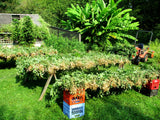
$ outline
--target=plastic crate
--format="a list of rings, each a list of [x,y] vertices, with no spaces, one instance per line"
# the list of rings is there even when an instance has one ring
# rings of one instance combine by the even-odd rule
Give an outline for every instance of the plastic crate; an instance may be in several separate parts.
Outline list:
[[[155,96],[158,94],[158,89],[154,89],[156,90],[149,90],[148,94],[150,97]]]
[[[63,113],[68,116],[69,119],[74,118],[75,118],[79,117],[84,116],[85,112],[85,103],[78,104],[74,105],[68,105],[64,100],[63,102]]]
[[[154,80],[149,81],[146,86],[148,89],[152,90],[159,89],[159,80],[158,79],[154,79]]]
[[[83,103],[85,103],[85,89],[78,91],[77,89],[77,94],[72,95],[72,94],[69,93],[69,91],[65,91],[64,89],[63,94],[63,102],[64,100],[67,104],[72,105]]]

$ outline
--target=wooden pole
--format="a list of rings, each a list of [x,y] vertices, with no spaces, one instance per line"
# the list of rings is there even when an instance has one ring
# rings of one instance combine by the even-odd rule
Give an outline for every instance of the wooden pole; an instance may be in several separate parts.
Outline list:
[[[56,76],[57,75],[53,74],[51,74],[48,79],[45,85],[40,97],[39,100],[40,102],[42,100],[44,96],[50,82],[53,76],[54,75],[56,78]]]
[[[79,42],[81,42],[81,34],[79,32]]]
[[[54,75],[55,80],[57,80],[56,74],[54,72],[53,76]]]

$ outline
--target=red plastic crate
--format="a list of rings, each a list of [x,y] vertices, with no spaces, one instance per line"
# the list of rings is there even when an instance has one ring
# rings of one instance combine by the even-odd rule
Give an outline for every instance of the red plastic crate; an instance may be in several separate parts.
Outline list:
[[[147,88],[151,90],[159,89],[159,79],[155,79],[150,81],[147,83]]]
[[[63,94],[63,101],[64,101],[69,105],[73,105],[83,103],[85,103],[85,89],[84,89],[80,91],[77,90],[77,94],[72,95],[72,94],[69,93],[69,91],[65,91],[64,89]]]

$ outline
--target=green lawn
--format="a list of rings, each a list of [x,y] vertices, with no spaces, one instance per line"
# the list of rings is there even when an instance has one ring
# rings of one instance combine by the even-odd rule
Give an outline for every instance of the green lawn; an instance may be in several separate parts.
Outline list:
[[[62,100],[61,100],[57,103],[52,103],[50,106],[47,99],[43,99],[41,102],[38,101],[40,94],[43,88],[44,83],[40,84],[35,84],[37,83],[32,84],[32,86],[26,85],[27,84],[23,85],[21,83],[16,81],[16,70],[17,69],[14,68],[10,69],[1,69],[0,72],[0,120],[62,120],[69,119],[63,114],[62,109]],[[155,119],[156,120],[160,119],[160,92],[157,96],[151,97],[144,95],[133,90],[130,90],[118,95],[113,95],[107,96],[103,98],[95,98],[88,100],[86,100],[85,107],[85,116],[77,119],[94,120],[147,120],[151,120]]]

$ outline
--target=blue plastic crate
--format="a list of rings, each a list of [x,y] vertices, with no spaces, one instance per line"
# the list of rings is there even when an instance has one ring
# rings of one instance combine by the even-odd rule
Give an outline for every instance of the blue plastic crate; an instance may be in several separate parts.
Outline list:
[[[68,116],[69,119],[74,118],[75,118],[79,117],[84,116],[85,112],[85,103],[78,104],[74,105],[68,105],[64,100],[63,102],[63,113]]]

